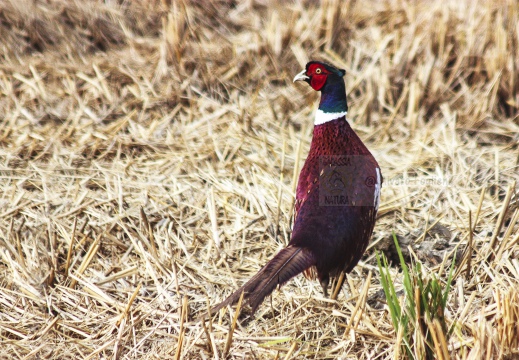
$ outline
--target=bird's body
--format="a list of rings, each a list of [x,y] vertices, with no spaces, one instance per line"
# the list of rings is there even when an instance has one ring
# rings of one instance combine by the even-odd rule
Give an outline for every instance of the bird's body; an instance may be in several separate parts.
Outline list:
[[[380,172],[377,162],[352,129],[344,117],[314,127],[313,138],[309,154],[302,169],[296,193],[295,218],[290,245],[309,249],[316,259],[315,268],[326,295],[326,286],[330,275],[335,275],[342,271],[349,273],[361,258],[369,242],[375,222],[378,202],[377,176],[380,180]],[[337,192],[344,195],[334,195],[335,187],[330,182],[334,171],[339,171],[338,178],[342,181],[349,181],[343,186],[354,185],[358,192],[367,192],[367,194],[353,194],[354,190],[348,188],[342,193],[339,188]],[[373,184],[367,185],[365,179],[374,179]],[[343,178],[348,176],[357,177],[358,181]],[[353,204],[355,198],[362,203]],[[330,143],[329,139],[338,139]],[[337,196],[344,196],[343,201]]]
[[[347,106],[343,76],[345,71],[320,62],[309,62],[304,71],[297,75],[294,81],[303,80],[309,83],[313,89],[322,93],[319,108],[317,112],[310,151],[300,174],[296,194],[294,225],[290,242],[250,280],[221,303],[213,308],[211,313],[237,301],[242,293],[254,312],[264,298],[277,287],[303,271],[308,278],[316,274],[326,296],[329,278],[342,272],[349,273],[362,257],[369,242],[375,223],[382,181],[380,169],[377,162],[346,120]]]

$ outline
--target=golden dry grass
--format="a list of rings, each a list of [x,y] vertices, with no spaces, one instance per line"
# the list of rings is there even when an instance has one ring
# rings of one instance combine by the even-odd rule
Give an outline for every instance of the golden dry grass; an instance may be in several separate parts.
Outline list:
[[[449,298],[448,323],[457,323],[448,348],[453,359],[511,359],[519,357],[519,215],[517,198],[519,123],[519,4],[515,1],[382,1],[370,3],[327,0],[318,5],[310,1],[279,2],[264,0],[231,3],[226,1],[137,1],[129,2],[0,0],[0,274],[0,358],[223,358],[227,348],[230,358],[392,359],[398,351],[398,340],[386,308],[374,309],[367,300],[381,289],[373,249],[393,233],[420,243],[436,222],[449,229],[448,242],[466,251]],[[349,285],[335,302],[323,298],[318,284],[297,276],[261,306],[255,319],[246,324],[238,321],[232,337],[228,335],[234,313],[222,312],[204,326],[195,317],[239,286],[289,240],[295,183],[311,139],[312,116],[319,95],[290,81],[309,59],[323,59],[345,68],[351,123],[380,162],[385,179],[380,214],[373,238],[375,245],[348,278]],[[440,273],[451,262],[452,251],[441,264],[430,263],[425,271]]]

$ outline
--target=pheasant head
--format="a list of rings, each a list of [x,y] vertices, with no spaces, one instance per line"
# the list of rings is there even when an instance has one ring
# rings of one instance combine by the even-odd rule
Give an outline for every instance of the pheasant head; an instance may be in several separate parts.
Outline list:
[[[337,68],[324,62],[314,61],[307,63],[306,68],[294,77],[294,81],[305,81],[315,90],[321,92],[321,98],[315,119],[315,125],[319,125],[329,121],[346,115],[348,108],[346,97],[344,80],[345,70]]]

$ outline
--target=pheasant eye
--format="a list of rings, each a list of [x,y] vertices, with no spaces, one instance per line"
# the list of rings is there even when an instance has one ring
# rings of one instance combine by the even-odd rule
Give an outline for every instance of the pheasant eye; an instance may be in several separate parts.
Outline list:
[[[321,74],[322,71],[321,68],[317,68],[315,71],[316,74]]]

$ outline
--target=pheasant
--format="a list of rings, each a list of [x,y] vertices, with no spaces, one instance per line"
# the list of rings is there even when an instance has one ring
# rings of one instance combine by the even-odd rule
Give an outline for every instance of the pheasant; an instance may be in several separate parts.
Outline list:
[[[300,174],[296,194],[294,223],[290,241],[287,247],[283,249],[246,283],[220,303],[210,310],[213,314],[220,309],[237,301],[243,292],[245,301],[250,306],[252,315],[265,298],[276,288],[300,273],[304,273],[307,278],[318,278],[323,289],[323,293],[327,297],[330,277],[340,275],[341,272],[348,273],[356,266],[366,249],[374,227],[379,203],[382,180],[381,170],[376,160],[346,120],[348,107],[346,98],[344,78],[346,71],[322,62],[310,61],[304,70],[295,76],[294,81],[305,81],[315,90],[321,92],[320,104],[315,115],[313,134],[310,150]]]

